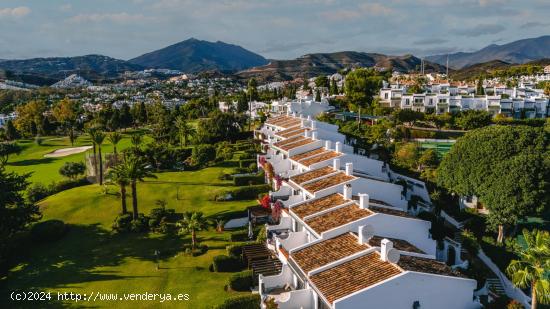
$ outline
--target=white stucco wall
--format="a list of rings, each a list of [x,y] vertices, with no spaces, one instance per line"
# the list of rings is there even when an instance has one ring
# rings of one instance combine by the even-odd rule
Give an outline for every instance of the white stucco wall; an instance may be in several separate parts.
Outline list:
[[[415,301],[419,301],[421,309],[461,309],[480,308],[477,304],[473,302],[473,292],[476,287],[475,280],[450,277],[412,272],[406,272],[399,276],[360,292],[351,295],[344,299],[338,300],[334,302],[334,309],[382,308],[401,309],[411,309]]]
[[[354,193],[365,193],[369,194],[370,198],[383,201],[393,206],[402,210],[406,211],[408,206],[408,202],[402,198],[401,194],[402,190],[402,186],[400,185],[369,179],[363,178],[359,178],[352,183]]]

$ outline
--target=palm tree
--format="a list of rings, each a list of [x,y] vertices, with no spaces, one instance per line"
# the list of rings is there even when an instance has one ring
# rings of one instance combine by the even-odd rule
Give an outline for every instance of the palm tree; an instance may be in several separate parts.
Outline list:
[[[135,156],[129,156],[123,163],[125,171],[129,179],[132,193],[132,197],[133,217],[134,220],[138,218],[138,210],[137,187],[137,181],[143,182],[145,178],[158,178],[152,172],[148,165],[139,158]]]
[[[126,193],[126,187],[129,185],[130,181],[125,168],[125,165],[121,163],[114,166],[109,172],[108,177],[111,182],[119,186],[121,202],[122,210],[122,214],[127,214]]]
[[[182,116],[179,116],[176,120],[175,125],[178,129],[179,136],[180,140],[180,146],[187,146],[188,137],[196,133],[196,132],[195,128],[190,125]]]
[[[98,148],[99,162],[99,184],[102,185],[103,183],[103,164],[102,159],[101,146],[104,141],[105,137],[105,133],[99,130],[94,130],[90,132],[90,133],[92,141],[97,148]]]
[[[202,230],[208,230],[208,220],[204,217],[202,212],[186,212],[183,217],[183,219],[178,222],[177,225],[180,229],[180,233],[191,233],[192,249],[195,249],[196,243],[196,232]]]
[[[137,133],[133,133],[131,137],[131,142],[134,148],[139,148],[142,142],[142,136]]]
[[[93,137],[96,133],[97,129],[95,128],[89,128],[87,131],[92,141],[93,151],[93,163],[94,175],[96,178],[98,174],[97,167],[97,151],[95,142],[93,141],[94,139]]]
[[[511,277],[513,284],[521,288],[531,287],[531,308],[536,309],[538,301],[544,304],[550,304],[550,280],[547,273],[550,269],[550,233],[547,231],[534,230],[530,232],[524,228],[523,235],[527,247],[524,247],[518,252],[519,260],[512,260],[507,269],[507,272]]]
[[[122,134],[118,132],[115,131],[115,132],[110,133],[108,137],[109,142],[113,145],[113,151],[115,155],[116,158],[117,156],[117,145],[122,139]]]

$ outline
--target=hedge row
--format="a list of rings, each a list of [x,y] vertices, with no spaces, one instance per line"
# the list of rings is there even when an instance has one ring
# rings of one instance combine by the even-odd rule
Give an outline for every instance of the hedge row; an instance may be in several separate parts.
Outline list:
[[[39,222],[33,225],[31,229],[31,237],[34,241],[39,242],[50,242],[55,241],[63,237],[67,231],[67,227],[62,220],[50,220]]]
[[[239,167],[242,168],[248,168],[252,163],[256,163],[256,159],[243,159],[239,160]]]
[[[218,255],[213,258],[212,266],[212,270],[216,272],[233,272],[241,270],[243,266],[241,259],[239,257],[223,255]]]
[[[233,242],[245,241],[249,240],[248,237],[248,231],[246,230],[238,230],[230,233],[230,240]]]
[[[251,270],[247,270],[245,271],[239,272],[232,275],[228,280],[228,287],[235,291],[249,291],[252,286],[254,285],[253,275],[253,271]]]
[[[228,245],[226,248],[227,254],[230,256],[240,257],[242,253],[243,247],[244,245],[242,244],[238,244],[240,245]]]
[[[265,182],[265,177],[263,172],[261,172],[255,175],[237,176],[233,176],[233,182],[235,186],[240,186],[255,185],[264,184]]]
[[[26,191],[26,196],[27,200],[33,203],[37,202],[49,196],[60,192],[66,190],[81,186],[89,185],[91,183],[85,178],[81,178],[76,180],[64,180],[57,182],[53,182],[46,186],[40,183],[35,183],[29,186]]]
[[[251,294],[249,295],[239,296],[230,298],[225,300],[222,304],[215,306],[214,309],[256,309],[260,307],[261,298],[259,294]]]
[[[225,192],[225,195],[229,194],[231,195],[233,200],[241,200],[254,199],[258,198],[258,194],[269,192],[270,188],[271,187],[267,184],[264,184],[260,185],[255,185],[243,187],[241,187],[229,190]]]

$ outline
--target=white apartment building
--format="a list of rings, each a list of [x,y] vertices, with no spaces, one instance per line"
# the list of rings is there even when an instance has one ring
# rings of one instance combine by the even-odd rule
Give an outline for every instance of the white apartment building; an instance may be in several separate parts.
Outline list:
[[[423,182],[397,174],[382,162],[350,153],[349,147],[341,142],[342,137],[334,126],[290,114],[268,119],[263,128],[255,133],[267,148],[266,154],[258,162],[265,160],[283,180],[278,190],[270,193],[271,198],[285,205],[278,225],[268,226],[269,246],[283,264],[281,274],[259,277],[259,287],[263,300],[273,297],[280,308],[357,308],[363,306],[379,308],[479,308],[479,302],[474,298],[475,280],[464,278],[439,260],[451,261],[453,265],[463,263],[460,258],[460,244],[446,238],[444,249],[439,251],[430,233],[431,223],[414,217],[416,211],[409,208],[409,201],[414,194],[425,200],[419,207],[430,209],[430,200]],[[406,180],[408,191],[394,182],[400,179]]]
[[[550,116],[550,99],[539,92],[527,88],[511,89],[495,86],[492,88],[495,95],[473,95],[474,91],[466,87],[462,90],[458,88],[437,85],[438,91],[414,94],[407,94],[407,89],[394,87],[382,88],[380,91],[380,101],[382,106],[395,108],[410,109],[421,112],[433,112],[437,114],[450,113],[469,110],[484,110],[494,115],[501,114],[517,118],[544,118]]]
[[[16,117],[17,116],[15,112],[13,112],[7,115],[3,114],[0,114],[0,128],[4,127],[9,120],[14,120]]]

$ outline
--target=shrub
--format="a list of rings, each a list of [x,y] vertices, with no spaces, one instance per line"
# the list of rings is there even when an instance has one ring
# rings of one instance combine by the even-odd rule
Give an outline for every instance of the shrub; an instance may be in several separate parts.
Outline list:
[[[259,308],[260,304],[260,294],[251,294],[249,295],[239,296],[226,299],[223,303],[214,307],[216,309],[255,309]]]
[[[86,170],[86,165],[82,162],[65,162],[63,166],[59,169],[59,174],[60,174],[75,181],[77,177],[84,174]]]
[[[234,185],[237,186],[257,185],[266,183],[265,182],[265,177],[263,172],[261,172],[256,175],[238,176],[234,176],[233,179]]]
[[[81,179],[73,180],[65,180],[58,182],[52,182],[49,186],[50,194],[54,194],[59,192],[77,187],[88,185],[91,183],[86,179],[88,178],[79,178]]]
[[[213,258],[213,270],[216,272],[232,272],[239,271],[243,266],[240,258],[232,256],[222,255],[218,255]]]
[[[523,305],[515,300],[513,300],[509,302],[507,306],[507,309],[523,309],[524,307]]]
[[[133,232],[137,232],[135,233],[147,231],[149,226],[148,223],[148,218],[143,215],[144,214],[139,214],[138,218],[134,220],[131,221],[130,226],[130,231]]]
[[[254,283],[253,272],[252,270],[247,270],[245,271],[239,272],[232,275],[231,276],[228,280],[228,287],[235,291],[249,291],[251,287],[252,287]]]
[[[265,243],[267,240],[267,232],[266,227],[264,224],[258,233],[257,236],[256,241],[260,243]]]
[[[230,236],[230,240],[234,242],[242,241],[246,241],[249,240],[248,237],[248,231],[246,230],[239,230],[237,231],[231,232]]]
[[[256,163],[256,159],[241,159],[239,162],[239,167],[242,168],[249,168],[250,164],[255,163]]]
[[[461,234],[463,239],[462,244],[464,248],[474,255],[478,255],[477,254],[479,250],[480,246],[474,234],[468,230],[464,230]]]
[[[64,236],[66,232],[67,228],[63,221],[59,220],[49,220],[40,222],[33,225],[31,229],[31,236],[34,241],[39,242],[50,242],[58,240]]]
[[[215,160],[216,156],[216,150],[214,146],[209,144],[199,144],[194,147],[192,152],[191,159],[193,165],[199,166],[203,166],[210,162],[211,161]]]
[[[186,255],[190,255],[194,257],[202,255],[207,252],[209,248],[208,247],[206,244],[197,244],[193,250],[192,245],[193,244],[185,244],[183,247],[183,249]]]
[[[226,191],[223,196],[230,195],[230,200],[242,200],[253,199],[257,198],[258,194],[267,192],[270,190],[270,186],[267,183],[262,185],[255,185],[237,188]]]
[[[126,232],[130,231],[130,225],[132,221],[132,215],[130,214],[121,214],[115,218],[112,228],[114,230],[118,232]]]
[[[46,197],[50,195],[50,191],[47,187],[40,183],[33,183],[27,188],[26,193],[26,197],[29,202],[34,203],[45,198]]]
[[[242,249],[244,245],[240,244],[238,245],[228,245],[226,248],[227,254],[230,256],[240,257],[242,253]]]

